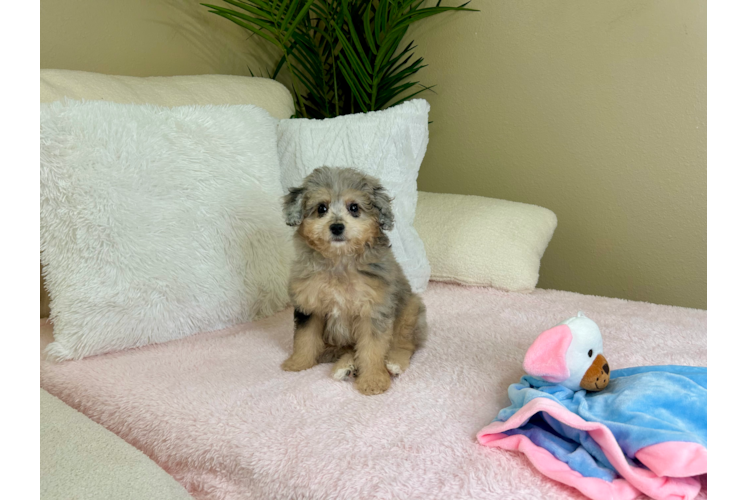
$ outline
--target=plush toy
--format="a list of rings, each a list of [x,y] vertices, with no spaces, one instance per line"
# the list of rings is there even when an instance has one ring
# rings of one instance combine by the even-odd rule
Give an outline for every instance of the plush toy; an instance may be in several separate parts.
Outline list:
[[[540,334],[530,347],[525,356],[523,367],[528,374],[563,386],[575,391],[582,389],[589,391],[599,391],[608,386],[610,369],[607,361],[603,354],[602,335],[596,323],[580,312],[574,317],[570,318],[558,325]]]

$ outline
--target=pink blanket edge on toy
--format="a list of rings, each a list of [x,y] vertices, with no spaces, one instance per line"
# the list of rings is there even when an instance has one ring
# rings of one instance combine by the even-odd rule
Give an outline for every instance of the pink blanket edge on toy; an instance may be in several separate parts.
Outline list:
[[[631,500],[644,493],[658,500],[691,500],[697,496],[701,488],[700,481],[692,476],[706,474],[706,448],[694,443],[664,443],[642,449],[636,456],[653,471],[630,466],[611,431],[603,424],[586,421],[556,402],[548,399],[538,398],[531,401],[505,422],[493,422],[481,430],[477,435],[478,442],[485,446],[523,452],[537,469],[546,476],[573,487],[594,500]],[[585,477],[554,457],[550,452],[534,444],[525,436],[520,435],[506,436],[504,431],[521,427],[537,412],[546,412],[557,420],[574,428],[586,431],[598,443],[608,459],[623,478],[608,482],[598,478]],[[680,462],[665,461],[664,457],[676,452],[682,453]]]

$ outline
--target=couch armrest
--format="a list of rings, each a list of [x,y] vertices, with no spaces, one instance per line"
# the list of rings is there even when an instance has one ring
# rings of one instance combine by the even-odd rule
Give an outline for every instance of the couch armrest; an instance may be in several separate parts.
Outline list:
[[[165,499],[191,499],[190,495],[178,482],[144,454],[111,432],[41,389],[41,427],[40,431],[41,449],[41,499],[84,498],[105,498],[115,500]]]

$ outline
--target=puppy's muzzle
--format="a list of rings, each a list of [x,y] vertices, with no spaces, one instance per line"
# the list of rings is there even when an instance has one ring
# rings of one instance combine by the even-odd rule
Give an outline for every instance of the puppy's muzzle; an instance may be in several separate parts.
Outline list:
[[[330,224],[330,229],[331,233],[335,236],[341,236],[343,233],[345,229],[345,225],[341,223],[335,223],[331,225]]]

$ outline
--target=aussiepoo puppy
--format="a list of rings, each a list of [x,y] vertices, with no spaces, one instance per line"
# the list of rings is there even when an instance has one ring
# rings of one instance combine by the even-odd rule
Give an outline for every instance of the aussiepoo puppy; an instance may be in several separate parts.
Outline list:
[[[390,198],[377,179],[350,168],[319,167],[303,181],[302,187],[291,189],[284,199],[284,216],[288,225],[298,227],[295,237],[297,255],[291,273],[289,291],[294,308],[294,334],[293,353],[281,366],[286,371],[302,371],[322,362],[335,362],[332,372],[334,378],[341,380],[349,376],[355,376],[355,385],[359,392],[368,395],[384,393],[391,385],[390,374],[398,375],[407,369],[412,355],[426,337],[425,307],[419,296],[414,294],[391,250],[389,240],[384,231],[391,230],[395,224]]]

